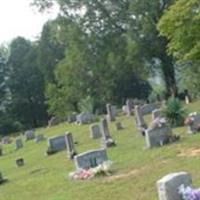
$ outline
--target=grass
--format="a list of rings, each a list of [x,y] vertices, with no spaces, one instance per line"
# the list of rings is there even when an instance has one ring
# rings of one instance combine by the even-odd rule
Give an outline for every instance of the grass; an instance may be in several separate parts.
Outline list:
[[[47,141],[37,144],[32,141],[24,142],[24,148],[17,151],[14,150],[14,144],[4,145],[4,154],[0,159],[0,170],[4,176],[8,178],[9,182],[0,186],[0,200],[95,200],[153,200],[157,199],[157,194],[155,184],[158,179],[169,173],[179,171],[187,171],[192,174],[194,186],[200,186],[200,172],[199,168],[200,162],[200,156],[178,156],[181,151],[189,149],[193,147],[200,149],[200,134],[188,136],[186,127],[173,129],[173,132],[181,134],[181,141],[160,148],[156,148],[149,150],[145,149],[145,143],[144,138],[140,136],[135,126],[135,122],[133,117],[120,116],[116,119],[122,122],[125,129],[121,131],[116,131],[113,123],[109,124],[110,131],[118,146],[108,149],[108,158],[114,162],[113,168],[114,172],[112,177],[100,177],[87,181],[72,181],[68,180],[68,173],[76,170],[73,162],[68,160],[65,150],[52,156],[45,156],[45,152],[47,148]],[[100,148],[100,140],[93,140],[89,138],[89,125],[83,125],[81,126],[64,123],[54,127],[36,130],[38,133],[42,133],[48,136],[60,135],[67,131],[73,132],[74,140],[78,142],[75,149],[80,153],[92,149]],[[190,111],[196,111],[200,112],[200,102],[196,102],[186,107]],[[23,157],[26,165],[18,169],[15,164],[15,159],[19,157]],[[146,116],[146,120],[150,121],[150,116]]]

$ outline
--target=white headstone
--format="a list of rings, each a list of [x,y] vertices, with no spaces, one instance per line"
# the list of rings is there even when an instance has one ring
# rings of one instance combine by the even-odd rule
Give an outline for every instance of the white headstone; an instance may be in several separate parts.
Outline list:
[[[179,187],[183,184],[183,185],[187,186],[191,186],[192,182],[191,176],[186,172],[180,172],[176,173],[172,173],[164,177],[158,181],[157,182],[157,188],[158,192],[159,200],[183,200],[178,192]]]

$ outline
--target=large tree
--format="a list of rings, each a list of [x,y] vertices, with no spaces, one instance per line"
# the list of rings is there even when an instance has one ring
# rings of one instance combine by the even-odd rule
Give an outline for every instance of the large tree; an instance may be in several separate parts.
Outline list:
[[[199,67],[200,63],[200,32],[199,28],[200,20],[200,4],[199,0],[178,0],[168,9],[160,20],[158,25],[158,29],[160,30],[161,35],[167,37],[169,42],[168,45],[168,50],[169,54],[173,56],[178,62],[177,66],[181,71],[182,76],[182,80],[187,83],[187,87],[191,89],[195,93],[199,93],[200,89],[200,84],[199,77],[200,71]]]
[[[8,64],[9,70],[7,83],[11,94],[11,110],[13,114],[13,118],[23,124],[25,127],[30,128],[38,126],[44,123],[46,119],[46,110],[44,94],[44,80],[41,72],[39,69],[37,61],[37,47],[29,41],[21,37],[18,37],[11,42],[10,49],[10,55],[8,59]]]
[[[145,0],[132,0],[134,1],[126,0],[121,1],[111,0],[90,0],[86,1],[76,0],[36,0],[33,2],[43,10],[50,7],[56,2],[60,7],[61,15],[72,19],[87,33],[95,35],[95,39],[100,43],[104,42],[111,43],[109,40],[114,40],[118,36],[119,41],[123,41],[122,35],[128,35],[128,39],[137,42],[138,54],[140,58],[140,67],[145,67],[148,69],[160,68],[165,82],[168,95],[172,94],[176,94],[177,90],[176,85],[175,73],[173,60],[171,56],[166,54],[167,39],[160,36],[156,28],[156,25],[164,11],[174,0],[155,0],[151,1]],[[116,51],[117,44],[112,50]],[[139,60],[135,58],[135,63]]]

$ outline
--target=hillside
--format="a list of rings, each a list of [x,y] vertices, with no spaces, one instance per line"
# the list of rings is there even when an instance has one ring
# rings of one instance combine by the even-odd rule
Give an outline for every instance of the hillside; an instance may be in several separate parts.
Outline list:
[[[173,132],[181,135],[180,141],[163,147],[148,150],[144,148],[145,144],[144,138],[138,134],[133,117],[119,116],[116,120],[122,122],[125,129],[121,131],[116,131],[113,123],[109,123],[110,132],[112,136],[117,142],[117,146],[108,149],[108,154],[109,160],[113,161],[113,175],[109,177],[101,177],[86,181],[70,181],[68,178],[68,173],[74,171],[75,167],[73,161],[69,161],[65,151],[49,156],[44,155],[47,148],[47,142],[35,143],[34,141],[24,142],[24,148],[17,151],[14,150],[14,144],[4,145],[4,154],[0,159],[0,170],[4,176],[8,178],[9,182],[0,186],[0,200],[153,200],[157,199],[157,195],[155,185],[156,181],[163,176],[169,173],[179,171],[188,171],[192,175],[195,186],[200,186],[200,134],[190,136],[186,134],[186,127],[178,128],[174,129]],[[42,128],[35,131],[38,133],[42,133],[47,137],[49,136],[60,135],[67,131],[73,132],[74,140],[77,142],[76,147],[78,153],[93,149],[100,148],[100,140],[94,140],[89,138],[89,125],[80,125],[63,123],[51,128]],[[188,106],[188,111],[196,111],[200,112],[200,100]],[[15,159],[19,157],[23,157],[26,165],[18,169],[15,164]],[[146,116],[147,121],[150,116]]]

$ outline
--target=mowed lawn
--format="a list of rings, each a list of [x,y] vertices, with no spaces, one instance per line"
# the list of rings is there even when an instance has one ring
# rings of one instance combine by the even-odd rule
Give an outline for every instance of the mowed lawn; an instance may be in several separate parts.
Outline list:
[[[100,177],[85,181],[70,181],[68,178],[68,173],[74,171],[75,167],[73,161],[69,161],[65,151],[46,157],[45,152],[47,148],[47,141],[36,144],[34,141],[24,142],[24,148],[15,152],[14,143],[10,145],[4,145],[4,154],[0,159],[0,171],[10,180],[6,184],[0,185],[0,200],[153,200],[157,199],[157,195],[155,183],[160,178],[169,173],[179,171],[186,171],[192,174],[194,186],[200,186],[200,134],[192,135],[187,135],[187,131],[186,127],[173,129],[173,133],[182,135],[180,141],[163,147],[151,149],[145,149],[145,143],[144,139],[138,132],[135,126],[135,122],[134,117],[119,116],[116,120],[122,122],[125,129],[121,131],[116,131],[113,123],[109,124],[110,131],[112,136],[117,141],[117,146],[108,149],[109,160],[113,161],[113,174],[109,177]],[[78,153],[93,149],[100,148],[101,144],[101,140],[92,140],[89,136],[89,125],[77,125],[64,123],[51,128],[38,129],[36,133],[44,133],[46,137],[60,135],[67,131],[73,132],[74,140],[77,142],[76,147]],[[196,111],[200,112],[200,102],[198,101],[188,106],[188,111]],[[25,160],[25,167],[17,168],[15,164],[15,159],[22,156]],[[150,119],[150,115],[145,118],[148,122]]]

